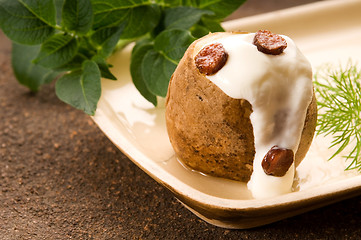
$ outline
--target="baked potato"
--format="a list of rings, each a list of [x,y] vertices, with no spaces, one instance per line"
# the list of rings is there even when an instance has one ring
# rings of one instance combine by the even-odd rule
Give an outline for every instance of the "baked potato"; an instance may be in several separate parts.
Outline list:
[[[210,34],[192,43],[188,48],[171,78],[166,99],[166,124],[170,141],[179,160],[192,169],[208,175],[245,182],[249,181],[252,173],[256,150],[254,129],[251,119],[254,108],[249,100],[243,98],[237,99],[226,94],[222,89],[209,79],[208,74],[202,70],[200,66],[196,64],[198,53],[206,46],[217,41],[234,35],[247,34],[243,33],[226,32]],[[307,107],[299,143],[294,155],[294,165],[297,166],[305,156],[311,144],[316,126],[317,110],[315,97],[312,92]],[[240,79],[242,79],[243,72],[239,72]],[[312,74],[307,74],[311,82]],[[227,59],[224,64],[228,64]],[[217,73],[209,73],[213,75]]]

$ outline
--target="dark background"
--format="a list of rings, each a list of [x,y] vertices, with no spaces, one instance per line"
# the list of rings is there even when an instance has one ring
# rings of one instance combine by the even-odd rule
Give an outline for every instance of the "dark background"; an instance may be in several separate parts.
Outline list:
[[[361,197],[357,197],[304,214],[265,226],[247,230],[229,230],[213,226],[199,219],[185,208],[164,188],[137,167],[108,140],[87,115],[66,105],[58,100],[54,93],[54,85],[44,86],[38,94],[32,94],[24,87],[18,84],[13,75],[10,64],[10,42],[0,33],[0,215],[0,239],[361,239]],[[284,0],[249,0],[231,18],[242,17],[313,2],[309,0],[288,1]]]

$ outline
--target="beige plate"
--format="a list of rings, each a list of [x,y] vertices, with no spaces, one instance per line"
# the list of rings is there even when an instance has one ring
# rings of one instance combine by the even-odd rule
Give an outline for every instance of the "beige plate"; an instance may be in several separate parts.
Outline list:
[[[327,162],[326,160],[332,152],[326,148],[328,139],[317,137],[314,142],[309,153],[306,158],[297,169],[298,175],[295,181],[294,192],[269,199],[252,199],[245,185],[241,183],[205,176],[187,169],[180,165],[175,157],[167,135],[164,117],[164,107],[155,108],[141,97],[131,82],[129,71],[129,65],[130,49],[114,54],[110,60],[114,67],[113,72],[119,81],[102,80],[102,96],[99,102],[97,111],[93,118],[100,128],[116,146],[120,149],[136,164],[157,181],[166,187],[188,208],[198,216],[208,222],[218,226],[230,228],[249,228],[269,223],[298,214],[357,195],[361,193],[361,177],[353,172],[344,172],[343,159],[337,159]],[[225,23],[224,27],[228,30],[240,30],[252,32],[262,29],[267,29],[274,32],[287,35],[294,39],[300,48],[311,62],[313,67],[317,68],[320,64],[329,62],[338,63],[345,63],[351,57],[360,62],[361,58],[361,1],[324,1],[313,4],[257,16],[237,20]]]

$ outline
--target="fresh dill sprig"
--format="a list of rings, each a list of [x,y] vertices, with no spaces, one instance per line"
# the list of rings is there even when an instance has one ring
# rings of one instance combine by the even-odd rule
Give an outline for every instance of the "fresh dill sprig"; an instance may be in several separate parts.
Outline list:
[[[328,67],[316,73],[315,77],[315,89],[319,110],[316,134],[332,135],[332,140],[330,148],[338,148],[330,158],[331,159],[342,152],[349,144],[352,148],[349,154],[343,157],[351,162],[345,170],[357,169],[361,172],[361,71],[354,62],[350,61],[345,67],[340,66],[336,69]]]

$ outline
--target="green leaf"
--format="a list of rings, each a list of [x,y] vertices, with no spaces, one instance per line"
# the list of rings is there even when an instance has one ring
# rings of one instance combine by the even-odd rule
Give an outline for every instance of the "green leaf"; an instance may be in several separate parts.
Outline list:
[[[62,18],[63,24],[68,31],[74,31],[78,34],[83,35],[87,33],[91,29],[92,25],[93,17],[93,13],[91,4],[90,0],[65,0],[62,12]]]
[[[100,56],[94,56],[92,59],[93,61],[97,63],[98,66],[101,73],[101,77],[106,78],[112,80],[117,80],[115,76],[110,72],[109,67],[110,66],[106,61],[105,59]]]
[[[35,1],[15,0],[0,0],[0,26],[5,34],[12,40],[19,43],[33,45],[39,44],[43,42],[48,38],[54,34],[55,30],[53,26],[55,25],[55,8],[53,0],[39,0]]]
[[[17,0],[24,6],[38,18],[42,21],[51,26],[55,26],[56,24],[56,10],[54,0]]]
[[[60,78],[56,86],[57,95],[66,102],[90,114],[94,113],[100,94],[100,77],[115,79],[105,59],[117,48],[146,36],[147,40],[138,42],[133,50],[131,66],[131,72],[134,83],[143,96],[155,105],[157,104],[156,96],[165,96],[167,91],[169,79],[188,46],[195,39],[191,32],[198,37],[202,36],[209,31],[222,31],[220,21],[245,1],[223,0],[102,0],[0,0],[0,26],[5,34],[14,41],[26,44],[42,44],[39,51],[39,46],[33,51],[34,56],[38,51],[36,59],[29,63],[35,69],[46,67],[59,71],[69,71],[69,73]],[[35,83],[25,83],[35,90],[44,82],[48,82],[50,78],[39,75],[44,77],[32,77],[32,70],[28,71],[24,68],[20,67],[16,74],[26,82],[31,82],[24,76],[28,74]],[[22,61],[15,57],[14,63]],[[30,57],[26,56],[23,60],[29,61]],[[17,57],[21,57],[21,53],[16,53]],[[21,48],[15,47],[15,51]],[[29,66],[25,63],[20,65]]]
[[[92,42],[97,46],[98,51],[98,55],[105,58],[109,56],[113,51],[117,44],[122,33],[124,28],[124,24],[121,25],[117,27],[113,27],[105,28],[100,29],[94,33],[91,37]]]
[[[92,44],[89,43],[89,39],[87,37],[83,37],[78,39],[78,50],[75,56],[70,61],[65,64],[58,67],[52,69],[64,71],[72,71],[77,70],[82,68],[82,65],[85,60],[89,60],[90,59],[95,55],[96,55],[97,51]]]
[[[211,31],[207,28],[204,26],[197,24],[193,26],[190,30],[190,31],[192,35],[193,36],[197,38],[200,38],[210,33]]]
[[[156,27],[160,19],[161,15],[160,8],[156,5],[151,5],[149,6],[144,6],[133,8],[128,10],[126,18],[124,19],[125,27],[123,32],[121,36],[122,39],[129,39],[136,38],[142,36],[151,31]]]
[[[155,106],[157,105],[157,99],[155,95],[149,91],[144,79],[142,75],[142,67],[141,69],[143,59],[149,50],[153,49],[153,47],[152,43],[144,43],[140,42],[134,47],[132,52],[131,59],[130,70],[133,82],[138,91],[142,94],[141,95]]]
[[[58,79],[56,86],[56,93],[58,98],[76,108],[82,110],[86,113],[90,115],[94,115],[99,99],[101,95],[101,85],[100,81],[101,77],[97,64],[93,61],[88,60],[83,63],[82,70],[75,71],[67,74]]]
[[[176,68],[177,64],[165,57],[160,53],[154,50],[149,50],[145,55],[141,65],[141,69],[142,77],[144,80],[148,90],[153,94],[159,96],[164,97],[166,96],[170,78]]]
[[[56,34],[50,38],[42,45],[39,53],[37,57],[34,62],[48,68],[54,68],[58,67],[67,63],[76,55],[78,48],[78,44],[76,39],[70,35]]]
[[[208,16],[202,16],[201,20],[197,24],[193,25],[191,29],[190,30],[192,35],[196,37],[196,38],[200,38],[210,33],[211,32],[224,32],[224,30],[218,20],[212,19]]]
[[[59,24],[61,24],[62,16],[62,10],[65,0],[55,0],[56,16],[56,20],[57,24],[61,25]]]
[[[152,44],[154,44],[154,42],[152,38],[148,37],[149,38],[143,38],[137,41],[134,47],[133,48],[132,53],[136,51],[137,51],[138,48],[143,47],[143,45]]]
[[[182,4],[182,0],[155,0],[156,4],[157,4],[164,7],[174,7],[181,6]]]
[[[201,17],[204,15],[213,15],[213,12],[206,10],[199,9],[191,7],[187,7],[181,6],[182,7],[170,8],[165,11],[164,24],[165,28],[168,29],[174,28],[183,29],[187,30],[195,24],[200,21]]]
[[[106,27],[112,27],[116,26],[126,18],[127,14],[130,9],[138,7],[152,4],[151,0],[109,0],[105,1],[101,0],[91,0],[93,8],[94,18],[93,28],[96,29]],[[136,17],[141,17],[140,15]]]
[[[169,7],[187,6],[195,7],[199,5],[198,4],[199,0],[158,0],[158,1],[156,0],[156,2],[164,6]]]
[[[168,58],[170,59],[177,64],[179,60],[183,57],[184,53],[188,47],[196,38],[195,38],[191,35],[189,31],[178,29],[169,29],[171,30],[166,30],[159,34],[156,38],[154,44],[154,49],[159,52],[160,52]]]
[[[149,50],[145,55],[143,60],[141,64],[141,71],[142,77],[148,89],[152,94],[164,97],[166,96],[168,86],[170,78],[176,67],[179,61],[188,47],[195,39],[190,33],[189,31],[178,29],[169,29],[171,30],[166,30],[157,36],[154,42],[154,50]]]
[[[78,54],[79,52],[85,56],[89,59],[93,56],[97,54],[97,48],[92,41],[90,36],[82,36],[84,37],[77,38],[78,42],[79,49],[78,50]]]
[[[211,32],[223,32],[225,31],[218,20],[212,19],[211,16],[203,16],[200,22],[200,26],[201,25],[205,27]]]
[[[226,17],[239,8],[246,0],[200,0],[197,7],[201,9],[209,10],[215,13],[215,14],[212,18],[220,20],[224,19]]]
[[[19,82],[20,83],[28,87],[32,91],[36,92],[41,85],[51,82],[59,73],[43,67],[32,63],[33,57],[38,53],[40,49],[40,45],[32,46],[27,46],[13,43],[12,48],[12,65],[14,73]]]
[[[123,39],[130,39],[139,37],[144,35],[149,32],[154,28],[155,28],[159,21],[161,16],[161,10],[159,6],[155,5],[151,5],[151,1],[126,1],[124,0],[101,2],[93,0],[94,18],[94,24],[93,28],[96,29],[108,28],[117,26],[121,24],[125,24],[124,30],[121,37]]]
[[[65,64],[58,67],[52,68],[53,69],[57,71],[72,71],[81,69],[82,65],[85,60],[88,60],[85,56],[81,54],[76,54],[74,58],[71,59],[71,61]]]

